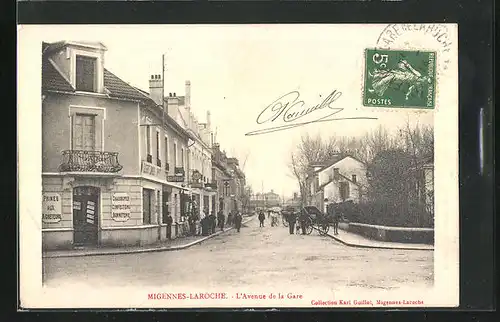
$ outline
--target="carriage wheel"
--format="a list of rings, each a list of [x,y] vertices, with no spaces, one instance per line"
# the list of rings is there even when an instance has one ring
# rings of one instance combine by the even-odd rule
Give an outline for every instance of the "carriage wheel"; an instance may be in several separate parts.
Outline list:
[[[330,226],[328,223],[324,223],[320,224],[318,228],[320,235],[326,235],[328,233]]]
[[[285,217],[286,216],[282,216],[282,222],[285,227],[288,227],[288,223]]]
[[[310,219],[309,217],[305,223],[306,233],[308,235],[310,235],[311,234],[313,230],[313,225],[311,217]]]

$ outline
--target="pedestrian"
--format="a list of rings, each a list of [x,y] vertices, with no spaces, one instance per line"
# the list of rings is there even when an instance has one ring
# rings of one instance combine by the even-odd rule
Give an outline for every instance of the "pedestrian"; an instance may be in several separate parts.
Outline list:
[[[272,218],[274,222],[274,226],[279,226],[278,221],[278,214],[277,212],[273,212],[272,217]]]
[[[219,210],[218,217],[218,223],[219,227],[221,230],[222,232],[224,229],[225,217],[222,210]]]
[[[171,240],[172,228],[173,219],[169,212],[166,219],[166,229],[167,239]]]
[[[333,217],[333,221],[334,235],[338,235],[338,230],[340,218],[340,212],[338,211],[334,211],[332,206]]]
[[[233,215],[232,211],[230,212],[229,212],[227,220],[227,225],[230,226],[232,225],[233,221]]]
[[[195,219],[195,218],[194,214],[190,214],[188,218],[188,223],[189,227],[190,235],[193,236],[196,234]]]
[[[299,220],[303,235],[306,235],[306,225],[308,217],[306,211],[303,209],[301,209],[299,215]]]
[[[290,211],[286,213],[286,219],[289,225],[289,233],[293,235],[297,217],[295,212],[293,211],[295,210],[290,210]]]
[[[235,223],[235,226],[237,230],[237,232],[240,232],[240,230],[242,222],[242,217],[240,213],[238,212],[237,212],[234,219]]]
[[[262,210],[259,214],[258,218],[260,223],[260,226],[258,227],[264,227],[264,224],[265,216],[263,211]]]
[[[212,211],[209,217],[210,219],[211,226],[211,230],[212,234],[216,232],[216,216],[215,216],[213,211]],[[207,211],[208,213],[208,210]]]

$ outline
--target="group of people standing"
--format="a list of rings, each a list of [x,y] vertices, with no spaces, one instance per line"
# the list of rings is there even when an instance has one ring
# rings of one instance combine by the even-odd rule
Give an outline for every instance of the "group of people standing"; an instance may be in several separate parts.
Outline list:
[[[232,212],[228,215],[227,222],[224,214],[221,209],[215,217],[213,210],[211,214],[208,214],[208,209],[205,209],[204,212],[205,216],[201,219],[200,223],[202,227],[202,235],[210,235],[216,232],[217,227],[222,231],[224,230],[225,224],[230,225],[234,225],[238,232],[240,231],[242,220],[242,216],[240,212],[236,211],[234,215]]]
[[[301,228],[303,236],[304,235],[306,234],[306,224],[307,216],[304,211],[301,211],[297,213],[293,211],[289,211],[289,212],[284,213],[285,219],[288,223],[289,231],[290,235],[295,233],[295,226],[297,222],[298,221],[299,221],[299,225],[297,226],[297,230]]]

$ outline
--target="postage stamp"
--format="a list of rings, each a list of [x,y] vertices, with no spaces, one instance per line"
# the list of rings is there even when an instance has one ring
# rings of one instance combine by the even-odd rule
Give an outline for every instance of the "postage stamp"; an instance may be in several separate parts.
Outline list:
[[[365,65],[363,99],[364,106],[377,107],[414,108],[433,109],[435,105],[436,69],[436,53],[429,51],[385,50],[371,49],[367,49],[365,55]]]

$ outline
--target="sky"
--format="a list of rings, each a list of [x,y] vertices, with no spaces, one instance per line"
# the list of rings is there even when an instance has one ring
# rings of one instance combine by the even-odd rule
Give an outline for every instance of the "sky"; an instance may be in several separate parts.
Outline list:
[[[108,49],[105,55],[105,67],[125,81],[144,90],[148,90],[150,74],[161,74],[162,55],[165,54],[165,93],[174,92],[178,95],[184,95],[186,79],[191,81],[192,110],[201,122],[206,122],[206,112],[210,110],[212,126],[217,141],[228,154],[238,158],[247,178],[247,182],[256,192],[272,190],[287,197],[298,191],[298,186],[288,168],[290,153],[303,134],[320,135],[326,138],[332,135],[347,136],[358,136],[382,124],[390,130],[402,125],[408,120],[412,123],[433,124],[433,111],[364,109],[362,103],[364,49],[374,45],[384,26],[371,25],[361,29],[346,25],[341,26],[297,25],[233,25],[219,26],[215,25],[127,26],[112,25],[106,26],[44,26],[43,40],[49,42],[62,40],[101,41]],[[270,125],[256,123],[260,112],[281,96],[296,90],[307,107],[321,103],[334,90],[342,94],[331,106],[343,108],[342,117],[369,117],[377,119],[363,120],[350,120],[315,123],[282,131],[250,136],[244,134]],[[309,120],[313,120],[323,113],[317,111],[308,115]]]

